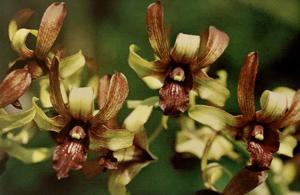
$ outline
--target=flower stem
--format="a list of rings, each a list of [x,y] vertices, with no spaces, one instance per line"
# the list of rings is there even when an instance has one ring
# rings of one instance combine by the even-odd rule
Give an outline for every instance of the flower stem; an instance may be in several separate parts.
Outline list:
[[[269,190],[271,194],[272,195],[283,195],[283,194],[280,189],[278,185],[273,182],[273,175],[272,171],[269,171],[269,174],[266,181],[266,185],[267,185]]]
[[[152,134],[150,135],[148,140],[149,144],[152,142],[158,137],[162,130],[164,125],[163,124],[164,121],[162,120],[164,120],[162,116],[161,120],[157,126],[154,130]]]

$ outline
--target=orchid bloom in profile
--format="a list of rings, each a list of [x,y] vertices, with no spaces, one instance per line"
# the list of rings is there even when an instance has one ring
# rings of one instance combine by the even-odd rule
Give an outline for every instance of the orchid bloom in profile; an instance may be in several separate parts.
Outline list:
[[[215,107],[200,105],[193,106],[189,111],[189,116],[202,124],[207,125],[217,130],[233,130],[237,138],[242,138],[247,144],[247,149],[250,154],[250,165],[243,169],[231,182],[226,188],[225,191],[229,194],[235,190],[239,189],[239,192],[248,192],[263,182],[267,178],[267,174],[266,170],[268,170],[272,161],[273,154],[278,151],[280,144],[280,139],[279,132],[284,128],[297,123],[300,119],[300,89],[295,93],[293,99],[289,101],[288,95],[267,90],[266,89],[263,93],[260,100],[261,110],[255,112],[255,83],[258,66],[258,54],[255,52],[250,52],[247,56],[244,64],[241,70],[239,79],[237,92],[238,96],[238,104],[242,115],[235,117],[221,109]]]
[[[40,128],[57,132],[53,135],[57,143],[53,156],[53,168],[56,170],[58,179],[68,177],[69,170],[76,170],[81,169],[83,164],[86,160],[88,150],[99,151],[103,149],[114,151],[126,148],[132,145],[133,139],[133,133],[125,129],[112,129],[107,123],[116,116],[128,94],[128,84],[125,76],[120,73],[116,73],[110,77],[106,76],[104,80],[101,80],[102,86],[99,93],[102,100],[99,106],[99,110],[95,115],[94,108],[94,93],[92,87],[87,87],[73,88],[70,92],[67,104],[64,103],[61,92],[59,78],[58,59],[54,57],[51,65],[49,74],[50,86],[50,96],[53,107],[58,114],[53,118],[48,118],[44,112],[36,105],[35,100],[33,103],[37,111],[35,121]]]
[[[204,69],[208,67],[219,58],[227,46],[229,41],[227,34],[211,26],[204,32],[200,36],[181,33],[177,36],[174,46],[170,49],[164,24],[163,9],[160,1],[150,4],[147,10],[147,29],[150,43],[157,60],[150,62],[144,59],[137,54],[138,48],[134,45],[130,45],[129,64],[143,81],[152,89],[159,89],[159,105],[165,115],[177,115],[186,111],[188,107],[189,101],[188,97],[190,90],[195,90],[199,94],[201,98],[205,99],[218,106],[223,106],[222,102],[229,96],[229,91],[219,83],[207,75]]]
[[[14,61],[10,63],[9,73],[0,84],[0,108],[4,107],[11,104],[18,108],[22,108],[18,100],[29,88],[33,79],[39,78],[49,72],[49,64],[54,54],[50,51],[60,31],[67,13],[66,4],[62,2],[56,2],[49,6],[44,13],[38,30],[33,29],[21,28],[30,18],[33,14],[32,9],[23,9],[16,14],[9,25],[9,37],[12,47],[20,56]],[[66,57],[66,59],[61,61],[60,69],[64,69],[61,71],[63,77],[70,76],[84,65],[84,57],[79,51],[77,54]],[[36,37],[36,45],[34,50],[29,49],[26,45],[26,40],[30,34]],[[72,62],[77,61],[77,64]]]

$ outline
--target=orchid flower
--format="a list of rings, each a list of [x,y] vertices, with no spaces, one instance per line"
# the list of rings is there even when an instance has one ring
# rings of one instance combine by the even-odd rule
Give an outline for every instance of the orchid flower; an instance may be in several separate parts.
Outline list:
[[[35,100],[33,103],[37,110],[37,114],[35,120],[38,126],[42,129],[50,130],[55,132],[54,137],[57,143],[53,156],[53,168],[56,170],[58,179],[68,177],[69,170],[76,170],[81,169],[83,164],[86,160],[88,150],[98,151],[104,149],[114,151],[131,146],[133,139],[133,133],[125,129],[111,129],[106,123],[116,116],[127,96],[128,92],[128,84],[125,76],[120,73],[116,73],[112,76],[107,76],[101,81],[102,85],[99,95],[103,101],[99,102],[99,110],[95,115],[94,110],[94,93],[92,87],[87,87],[73,88],[70,92],[67,105],[64,102],[61,93],[60,87],[58,63],[57,57],[54,57],[49,72],[51,102],[58,115],[52,118],[48,118],[44,112],[36,105]]]
[[[260,184],[267,178],[267,174],[266,170],[269,169],[272,159],[274,153],[278,151],[280,144],[279,130],[297,123],[300,119],[300,91],[298,90],[293,97],[292,101],[288,101],[288,97],[282,93],[278,93],[267,90],[264,91],[260,100],[261,110],[255,112],[255,97],[254,93],[256,76],[258,67],[258,55],[256,52],[252,52],[247,55],[244,65],[241,70],[239,79],[237,92],[238,96],[238,104],[242,114],[236,117],[218,108],[209,106],[199,105],[193,106],[189,111],[189,116],[195,120],[216,130],[231,130],[235,133],[237,138],[242,138],[247,144],[247,149],[250,153],[250,161],[251,165],[244,168],[226,188],[228,191],[232,192],[238,188],[246,193]],[[240,179],[243,177],[247,177],[248,174],[248,178]]]
[[[150,4],[147,10],[147,28],[150,44],[157,60],[150,62],[137,55],[138,47],[134,45],[130,45],[129,60],[129,65],[148,86],[152,89],[159,89],[159,105],[165,115],[177,115],[186,111],[188,107],[189,101],[188,95],[191,90],[195,90],[199,94],[201,98],[205,99],[218,106],[222,106],[224,101],[229,95],[229,91],[218,82],[208,76],[204,69],[208,67],[219,58],[227,46],[229,41],[227,34],[212,26],[199,36],[180,33],[177,37],[173,48],[169,49],[169,43],[167,39],[167,34],[165,30],[163,14],[163,9],[160,1]]]
[[[18,102],[18,98],[24,94],[29,88],[33,79],[39,78],[49,72],[49,63],[54,55],[50,51],[60,31],[67,13],[66,4],[57,2],[49,6],[44,13],[38,30],[32,29],[21,28],[30,18],[33,14],[32,9],[24,9],[18,12],[10,23],[9,26],[9,36],[13,49],[19,54],[19,58],[10,63],[9,73],[0,84],[0,108],[4,107],[12,103],[16,108],[21,108],[21,104]],[[80,51],[78,53],[61,61],[61,65],[60,65],[62,77],[64,78],[71,75],[83,66],[82,57],[84,59]],[[37,37],[36,45],[34,50],[29,49],[26,45],[27,38],[30,34]],[[71,63],[71,61],[75,61],[76,59],[77,63]]]

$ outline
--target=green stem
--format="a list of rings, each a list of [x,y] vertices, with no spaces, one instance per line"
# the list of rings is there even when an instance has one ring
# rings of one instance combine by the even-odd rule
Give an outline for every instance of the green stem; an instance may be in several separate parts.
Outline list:
[[[271,194],[272,195],[283,195],[283,192],[282,194],[280,187],[279,189],[279,185],[275,184],[273,180],[273,175],[272,171],[269,171],[269,174],[266,181],[266,185],[267,185],[269,190]]]
[[[163,116],[161,120],[157,126],[154,130],[152,134],[150,135],[148,140],[149,144],[155,140],[161,132],[163,128]]]

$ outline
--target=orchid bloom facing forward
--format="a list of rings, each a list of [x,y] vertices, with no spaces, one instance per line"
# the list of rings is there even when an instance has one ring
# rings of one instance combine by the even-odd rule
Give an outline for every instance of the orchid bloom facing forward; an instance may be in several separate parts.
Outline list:
[[[189,116],[201,123],[209,126],[217,130],[223,130],[228,129],[235,130],[234,132],[247,143],[247,149],[250,153],[250,159],[251,165],[242,170],[232,181],[227,187],[225,191],[228,192],[233,192],[232,189],[238,188],[242,191],[244,186],[245,193],[253,189],[265,180],[267,176],[266,170],[269,169],[272,159],[273,154],[278,151],[280,144],[279,130],[296,123],[300,120],[300,90],[295,93],[292,101],[288,101],[289,98],[283,94],[265,90],[260,98],[261,110],[255,112],[255,93],[254,95],[256,77],[258,65],[258,56],[256,52],[251,52],[246,58],[245,63],[241,70],[238,85],[238,104],[242,115],[235,117],[218,108],[201,105],[196,105],[189,110]],[[241,181],[241,177],[245,177],[246,175],[250,176]],[[240,188],[236,186],[240,184]]]
[[[54,136],[57,143],[53,156],[53,167],[57,172],[57,177],[60,178],[68,177],[68,173],[71,169],[76,170],[81,169],[83,164],[86,160],[87,153],[88,149],[99,151],[103,149],[114,151],[131,146],[133,141],[133,133],[124,129],[111,129],[106,123],[116,116],[127,96],[128,92],[128,86],[126,78],[123,74],[117,73],[112,76],[107,78],[104,84],[107,87],[100,91],[100,95],[103,99],[104,103],[99,105],[99,112],[94,115],[94,96],[92,87],[73,88],[69,95],[69,99],[67,105],[64,104],[60,88],[58,65],[58,61],[55,56],[49,71],[50,87],[50,95],[52,104],[55,110],[59,115],[53,118],[48,118],[34,102],[37,111],[37,115],[35,120],[40,128],[58,132]]]
[[[163,9],[160,2],[156,2],[149,5],[147,12],[147,29],[149,37],[149,41],[153,50],[157,60],[150,62],[142,58],[136,53],[138,49],[135,45],[130,45],[129,64],[135,71],[151,89],[159,89],[159,105],[165,115],[177,115],[186,111],[189,103],[189,91],[193,89],[198,92],[201,98],[208,100],[215,105],[222,106],[224,101],[229,95],[229,91],[223,86],[207,75],[203,69],[211,65],[223,52],[227,46],[229,41],[227,34],[212,26],[200,36],[196,35],[190,35],[181,33],[177,36],[174,47],[170,49],[165,30],[163,18]]]

